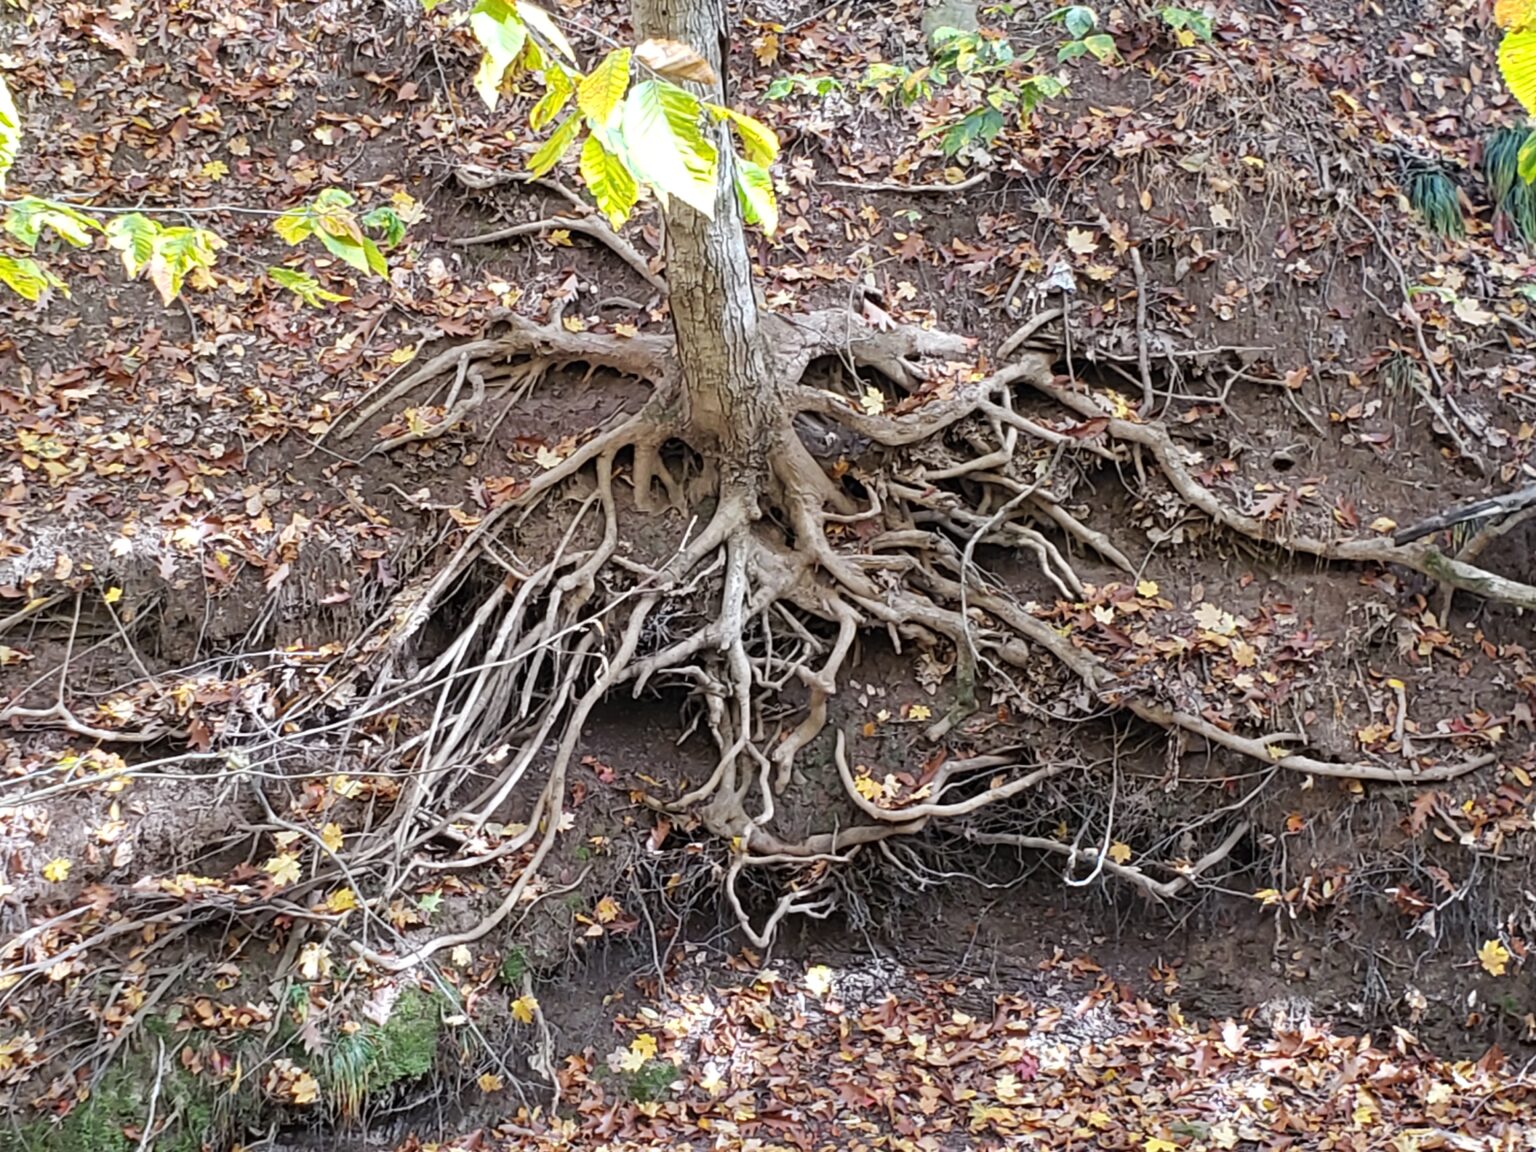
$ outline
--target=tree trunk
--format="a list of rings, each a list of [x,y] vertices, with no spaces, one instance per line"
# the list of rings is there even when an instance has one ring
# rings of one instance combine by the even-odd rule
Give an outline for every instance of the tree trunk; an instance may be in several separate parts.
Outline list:
[[[713,220],[674,199],[666,216],[667,277],[678,355],[687,394],[689,431],[717,441],[724,480],[745,484],[751,497],[757,496],[769,453],[784,421],[780,393],[760,324],[743,220],[731,176],[733,153],[726,126],[718,125],[713,135],[720,153],[720,177]],[[669,38],[692,46],[708,60],[718,77],[725,75],[728,26],[725,0],[632,0],[632,20],[637,38]],[[705,99],[723,104],[722,86],[689,85]]]

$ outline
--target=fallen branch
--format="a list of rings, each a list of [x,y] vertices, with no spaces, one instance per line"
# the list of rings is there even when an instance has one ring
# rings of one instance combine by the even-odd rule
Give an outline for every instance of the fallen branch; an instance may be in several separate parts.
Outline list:
[[[896,182],[882,182],[868,183],[845,181],[818,181],[819,186],[866,192],[889,192],[911,194],[938,194],[963,192],[986,182],[992,173],[980,172],[962,181],[951,184],[907,184]]]
[[[507,227],[472,237],[454,239],[450,243],[457,248],[496,242],[557,229],[583,234],[605,245],[618,255],[649,283],[662,297],[668,294],[668,285],[664,278],[652,271],[649,263],[637,249],[596,216],[574,217],[552,217]]]

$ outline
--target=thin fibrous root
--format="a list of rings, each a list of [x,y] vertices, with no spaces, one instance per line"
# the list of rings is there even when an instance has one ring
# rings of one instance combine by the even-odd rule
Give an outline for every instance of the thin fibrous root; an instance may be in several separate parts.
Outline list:
[[[1235,847],[1250,830],[1250,825],[1245,821],[1237,824],[1217,847],[1192,864],[1158,865],[1177,874],[1172,880],[1159,882],[1147,875],[1142,866],[1118,863],[1093,850],[1066,844],[1052,839],[1005,833],[989,833],[967,828],[961,833],[967,840],[980,844],[1009,846],[1064,855],[1073,863],[1090,864],[1098,870],[1134,884],[1160,903],[1178,896],[1186,888],[1198,884],[1205,873],[1228,858]]]

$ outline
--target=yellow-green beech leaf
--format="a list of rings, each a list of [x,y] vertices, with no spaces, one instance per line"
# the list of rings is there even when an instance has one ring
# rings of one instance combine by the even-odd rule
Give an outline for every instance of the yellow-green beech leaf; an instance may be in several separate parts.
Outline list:
[[[0,282],[28,301],[36,303],[51,288],[57,288],[69,295],[65,283],[34,259],[0,255]]]
[[[0,75],[0,190],[4,189],[6,176],[18,155],[21,137],[21,121],[11,93],[3,77]]]
[[[759,165],[769,167],[775,162],[779,153],[780,145],[777,135],[766,125],[752,116],[724,106],[707,103],[706,108],[718,120],[727,120],[735,130],[750,160]]]
[[[1498,65],[1507,86],[1528,113],[1536,112],[1536,28],[1523,28],[1506,33],[1500,44],[1498,52]]]
[[[772,236],[776,230],[778,221],[778,212],[772,179],[768,169],[750,160],[737,157],[735,163],[735,186],[746,223],[759,225],[767,235]]]
[[[577,91],[578,107],[595,125],[607,126],[624,97],[628,86],[631,57],[631,49],[621,48],[608,53],[596,68],[579,83]]]
[[[697,98],[685,90],[664,81],[649,80],[635,86],[625,101],[622,128],[626,153],[635,174],[656,191],[665,208],[669,197],[676,197],[712,219],[717,191],[718,156],[715,144],[705,137],[698,122],[703,108]]]
[[[616,230],[628,219],[638,199],[638,184],[622,159],[609,150],[593,133],[585,140],[580,159],[581,174],[597,205]]]
[[[558,25],[548,12],[527,0],[517,0],[516,10],[526,24],[536,32],[552,47],[570,63],[574,66],[577,62],[574,50]]]
[[[551,61],[545,71],[545,91],[530,112],[529,122],[532,130],[541,131],[562,111],[575,89],[569,73],[557,63]]]
[[[529,171],[535,177],[544,175],[558,164],[576,138],[582,123],[581,117],[573,114],[566,117],[551,136],[535,153],[529,160]]]
[[[474,79],[474,87],[490,110],[496,109],[502,83],[509,68],[518,60],[527,38],[526,26],[516,10],[504,0],[479,0],[469,17],[470,27],[485,53]]]

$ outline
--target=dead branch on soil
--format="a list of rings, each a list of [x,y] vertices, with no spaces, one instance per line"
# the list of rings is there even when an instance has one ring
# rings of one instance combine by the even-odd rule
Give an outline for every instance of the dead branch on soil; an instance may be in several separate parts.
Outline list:
[[[552,217],[498,229],[484,234],[450,241],[453,246],[462,247],[498,242],[504,240],[556,230],[579,233],[604,244],[636,272],[662,297],[667,296],[668,288],[666,280],[651,269],[649,261],[631,244],[595,215]]]

